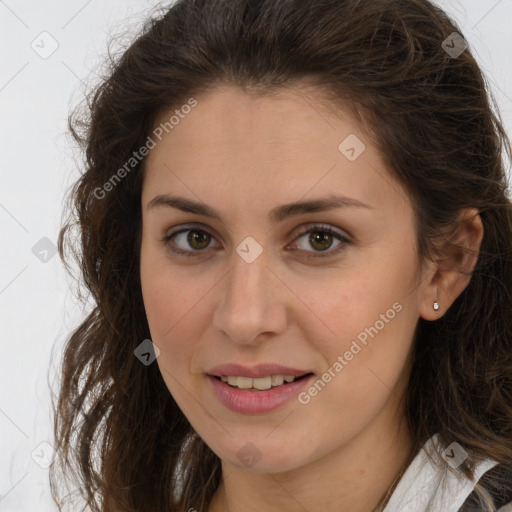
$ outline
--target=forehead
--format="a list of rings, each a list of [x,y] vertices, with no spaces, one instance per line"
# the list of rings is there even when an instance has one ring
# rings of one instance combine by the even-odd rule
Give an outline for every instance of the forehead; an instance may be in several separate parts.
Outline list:
[[[263,157],[273,153],[280,154],[289,146],[299,146],[307,142],[319,149],[338,156],[336,140],[346,131],[359,132],[360,137],[364,137],[356,123],[347,113],[327,102],[321,94],[305,88],[296,88],[277,91],[263,95],[246,92],[239,87],[224,86],[197,97],[197,106],[189,113],[181,117],[165,139],[176,149],[178,145],[185,149],[205,151],[209,149],[217,149],[219,154],[224,149],[244,155],[249,155],[256,150]],[[157,124],[163,125],[169,118],[173,111],[162,113]],[[161,143],[152,153],[157,155],[163,150]],[[300,147],[295,147],[294,152],[287,155],[290,159],[299,151]]]
[[[166,133],[151,151],[147,161],[142,201],[146,203],[156,194],[173,192],[198,198],[217,198],[217,205],[229,203],[241,207],[255,201],[273,203],[293,202],[307,195],[317,197],[336,192],[382,207],[387,203],[396,206],[401,197],[403,204],[406,195],[402,188],[388,173],[380,156],[363,129],[349,113],[316,98],[311,92],[298,89],[281,91],[272,95],[256,96],[235,87],[224,87],[196,97],[197,105]],[[157,124],[165,123],[176,109],[161,114]]]

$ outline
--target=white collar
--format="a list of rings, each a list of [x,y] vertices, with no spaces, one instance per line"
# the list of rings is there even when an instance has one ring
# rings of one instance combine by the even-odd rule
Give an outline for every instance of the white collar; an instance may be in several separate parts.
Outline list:
[[[435,460],[439,460],[439,457],[434,449],[434,445],[439,444],[437,434],[428,440],[410,464],[398,484],[383,512],[458,512],[466,499],[473,490],[476,484],[483,474],[499,463],[489,458],[476,463],[473,482],[464,476],[458,469],[454,470],[442,459],[444,469],[437,468],[426,454],[427,449]]]

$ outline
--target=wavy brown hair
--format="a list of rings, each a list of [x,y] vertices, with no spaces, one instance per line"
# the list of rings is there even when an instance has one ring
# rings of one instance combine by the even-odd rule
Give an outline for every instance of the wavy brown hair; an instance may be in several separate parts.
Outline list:
[[[67,340],[62,365],[62,380],[54,406],[56,459],[50,470],[51,491],[61,511],[70,497],[62,492],[69,482],[77,485],[80,496],[94,512],[185,512],[191,508],[205,512],[221,478],[221,461],[198,436],[173,399],[155,363],[146,368],[134,355],[135,348],[150,335],[141,293],[139,263],[141,224],[141,193],[145,158],[101,199],[98,191],[146,141],[160,115],[221,84],[236,85],[253,94],[266,94],[307,83],[334,107],[348,108],[367,128],[390,173],[402,183],[414,203],[420,260],[432,258],[435,242],[455,226],[461,209],[478,208],[485,229],[481,248],[469,285],[440,319],[432,323],[419,318],[414,343],[414,357],[407,397],[407,415],[417,451],[436,432],[444,446],[456,441],[471,455],[461,468],[470,479],[477,460],[491,457],[500,464],[486,473],[462,509],[491,511],[512,498],[512,218],[506,170],[512,151],[489,86],[469,48],[456,58],[444,51],[442,42],[460,27],[429,0],[180,0],[150,17],[134,42],[117,57],[112,57],[107,73],[70,115],[69,127],[84,155],[82,174],[69,193],[69,214],[59,234],[59,253],[69,271],[68,252],[75,258],[93,308]]]

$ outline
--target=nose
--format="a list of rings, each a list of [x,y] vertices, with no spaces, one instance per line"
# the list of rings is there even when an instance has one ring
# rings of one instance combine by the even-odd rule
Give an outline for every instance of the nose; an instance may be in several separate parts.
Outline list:
[[[233,265],[231,270],[222,281],[222,286],[219,287],[220,298],[214,312],[213,319],[213,327],[227,336],[235,343],[243,345],[253,345],[258,344],[272,336],[282,333],[286,329],[287,317],[283,285],[270,268],[264,253],[251,263],[245,261],[235,253]]]

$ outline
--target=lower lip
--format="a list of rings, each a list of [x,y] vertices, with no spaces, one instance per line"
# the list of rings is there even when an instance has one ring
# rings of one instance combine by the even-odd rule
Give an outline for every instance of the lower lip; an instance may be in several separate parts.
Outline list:
[[[213,376],[207,375],[208,380],[211,382],[214,392],[223,405],[234,412],[245,414],[257,414],[270,412],[277,409],[297,396],[313,379],[314,375],[310,375],[299,380],[279,386],[263,391],[249,391],[242,390],[232,387]]]

